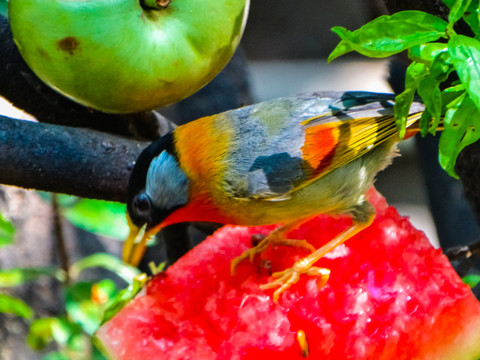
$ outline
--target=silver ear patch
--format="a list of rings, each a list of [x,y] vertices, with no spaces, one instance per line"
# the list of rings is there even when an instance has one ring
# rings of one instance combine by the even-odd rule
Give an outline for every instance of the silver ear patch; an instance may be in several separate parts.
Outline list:
[[[178,165],[178,163],[174,157],[164,150],[162,153],[153,159],[148,169],[146,181],[146,192],[156,207],[167,210],[171,209],[177,206],[185,205],[188,201],[189,185],[189,181],[186,175]]]

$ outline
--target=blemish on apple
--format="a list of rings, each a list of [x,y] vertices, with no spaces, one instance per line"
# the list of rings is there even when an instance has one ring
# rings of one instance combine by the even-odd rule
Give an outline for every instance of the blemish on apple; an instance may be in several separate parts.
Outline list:
[[[50,55],[49,54],[46,50],[41,47],[38,47],[37,50],[38,54],[39,54],[43,57],[48,60],[50,59]]]
[[[73,56],[75,51],[79,46],[80,43],[77,38],[76,38],[72,36],[67,36],[57,42],[57,47],[62,51],[66,52],[71,55]]]

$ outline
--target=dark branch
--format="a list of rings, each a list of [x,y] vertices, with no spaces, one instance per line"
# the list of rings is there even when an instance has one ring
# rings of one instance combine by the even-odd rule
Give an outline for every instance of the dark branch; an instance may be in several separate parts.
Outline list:
[[[55,192],[72,194],[77,196],[124,202],[126,197],[126,189],[130,173],[136,159],[147,143],[129,139],[92,130],[16,120],[0,116],[0,173],[0,183],[4,184]]]

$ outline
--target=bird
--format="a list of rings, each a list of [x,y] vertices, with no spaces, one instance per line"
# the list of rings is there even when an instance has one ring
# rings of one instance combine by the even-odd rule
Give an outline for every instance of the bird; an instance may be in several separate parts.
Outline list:
[[[398,152],[396,144],[400,141],[394,115],[395,96],[389,93],[352,92],[315,92],[274,99],[198,119],[181,126],[148,145],[139,156],[131,173],[127,189],[127,221],[131,231],[123,248],[123,260],[136,266],[143,256],[147,241],[155,234],[168,225],[191,221],[250,226],[281,224],[257,245],[231,261],[232,274],[240,262],[253,258],[271,244],[283,244],[303,247],[310,250],[310,254],[298,261],[290,268],[273,274],[270,282],[262,285],[263,289],[276,288],[273,295],[275,301],[303,275],[318,276],[323,283],[328,280],[329,270],[313,266],[321,257],[371,224],[375,216],[375,210],[366,197],[367,191],[372,187],[377,173],[389,165]],[[352,217],[352,226],[317,250],[305,241],[287,239],[288,232],[319,214],[346,215]],[[418,131],[418,122],[425,106],[414,98],[407,120],[407,138]]]

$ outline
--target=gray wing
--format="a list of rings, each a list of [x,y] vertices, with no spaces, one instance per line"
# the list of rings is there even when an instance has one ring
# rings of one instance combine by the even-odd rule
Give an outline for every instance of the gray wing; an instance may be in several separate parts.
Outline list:
[[[362,92],[330,92],[304,94],[293,97],[276,99],[240,109],[227,112],[228,116],[218,117],[219,127],[226,126],[235,133],[225,158],[226,163],[224,168],[228,169],[222,179],[224,188],[233,198],[282,198],[298,186],[312,178],[314,172],[303,158],[302,150],[305,140],[305,129],[309,126],[339,120],[346,121],[357,116],[384,116],[393,114],[394,95]],[[307,121],[316,118],[312,123]]]

